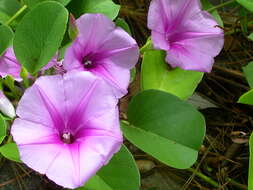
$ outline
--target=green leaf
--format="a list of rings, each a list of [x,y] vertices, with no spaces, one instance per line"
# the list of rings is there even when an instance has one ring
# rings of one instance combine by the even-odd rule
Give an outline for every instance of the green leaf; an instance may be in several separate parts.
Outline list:
[[[130,72],[130,83],[131,83],[135,80],[136,76],[136,68],[135,67],[131,69]]]
[[[205,124],[204,117],[192,106],[181,100],[175,96],[168,93],[156,90],[148,90],[140,93],[131,100],[128,110],[128,114],[129,124],[125,122],[122,122],[122,129],[125,137],[136,146],[145,152],[151,155],[163,163],[173,167],[181,169],[188,168],[196,161],[199,149],[202,144],[205,133]]]
[[[253,105],[253,89],[251,89],[251,90],[245,93],[239,98],[238,103],[249,104],[249,105]]]
[[[203,73],[194,71],[188,71],[177,68],[169,70],[169,66],[165,61],[165,52],[157,50],[151,50],[144,53],[141,71],[141,84],[142,90],[153,89],[161,90],[167,92],[171,93],[177,96],[182,99],[186,99],[191,96],[199,83],[203,77]]]
[[[0,11],[5,13],[9,16],[13,16],[21,7],[20,1],[19,3],[18,0],[0,0]]]
[[[239,16],[241,19],[240,18],[240,23],[242,31],[242,32],[245,36],[248,32],[248,23],[249,21],[248,16],[248,12],[247,10],[243,8],[244,9],[240,9],[239,12]]]
[[[219,25],[223,27],[224,26],[223,21],[220,16],[217,10],[214,10],[210,12],[216,20],[217,21]],[[206,10],[211,8],[214,6],[208,1],[210,0],[201,0],[202,5],[204,10]]]
[[[12,43],[13,37],[14,36],[13,32],[10,27],[3,25],[1,25],[0,28],[0,37],[1,35],[0,42],[0,57],[10,45]]]
[[[85,185],[84,187],[77,189],[80,190],[139,190],[140,186],[140,177],[139,172],[136,165],[133,157],[126,147],[123,145],[120,151],[114,155],[110,162],[100,170],[98,171],[97,175],[92,177]]]
[[[45,1],[49,1],[47,0],[24,0],[25,4],[29,7],[31,7],[29,8],[33,7],[37,4]],[[70,3],[71,0],[52,0],[50,1],[55,1],[60,3],[64,5],[65,6],[69,3]]]
[[[76,21],[73,15],[71,13],[69,19],[68,35],[70,39],[74,41],[78,35],[78,28],[76,24]]]
[[[113,189],[118,190],[130,190],[128,189],[134,190],[138,190],[140,186],[140,177],[139,172],[133,157],[132,155],[127,148],[123,145],[120,151],[116,154],[114,156],[108,165],[104,166],[97,174],[101,178]],[[128,179],[127,181],[125,180]]]
[[[38,71],[50,61],[55,54],[57,50],[60,46],[65,32],[68,19],[68,11],[59,3],[52,1],[47,1],[39,4],[33,9],[24,16],[17,28],[14,39],[14,50],[16,55],[18,59],[21,63],[30,73],[34,73]]]
[[[116,4],[111,0],[72,0],[68,7],[71,13],[73,13],[76,18],[80,17],[82,14],[87,13],[101,13],[107,16],[111,19],[114,20],[112,19],[116,18],[119,12],[120,6]]]
[[[18,162],[23,162],[20,159],[20,157],[18,149],[16,144],[14,143],[8,143],[10,144],[6,144],[0,147],[0,153],[5,157],[10,160]]]
[[[252,89],[253,87],[253,61],[249,63],[248,64],[248,65],[244,67],[243,66],[243,71],[249,84]]]
[[[250,11],[253,12],[253,0],[236,0],[237,2]]]
[[[1,144],[6,136],[6,132],[7,128],[6,123],[2,115],[0,113],[0,144]]]
[[[128,24],[125,20],[121,18],[117,18],[116,23],[115,21],[116,26],[123,28],[126,32],[128,32],[129,35],[132,35],[130,28]]]
[[[253,33],[251,33],[248,37],[249,39],[253,41]]]
[[[4,12],[0,10],[0,24],[3,24],[7,22],[10,18],[10,16],[9,16]]]
[[[253,134],[252,132],[249,143],[250,148],[250,152],[249,165],[249,170],[248,185],[248,189],[251,190],[253,189]]]
[[[3,83],[10,89],[13,96],[15,96],[15,98],[19,98],[20,95],[21,97],[21,92],[19,90],[15,85],[15,81],[13,77],[9,75],[7,76],[3,79]]]
[[[106,184],[99,176],[96,175],[94,176],[90,179],[89,180],[84,187],[79,188],[76,190],[114,190]]]
[[[153,46],[152,42],[151,37],[149,37],[146,42],[140,49],[140,53],[143,54],[147,51],[155,49],[153,47]]]

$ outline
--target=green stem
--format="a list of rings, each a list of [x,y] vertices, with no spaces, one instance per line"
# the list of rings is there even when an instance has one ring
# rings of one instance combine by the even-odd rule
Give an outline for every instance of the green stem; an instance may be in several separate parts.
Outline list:
[[[27,6],[28,5],[23,5],[9,20],[4,24],[7,25],[8,25],[12,22],[26,10]]]
[[[150,49],[152,49],[152,43],[151,39],[148,39],[145,45],[140,48],[140,53],[143,54],[144,54],[144,52]]]
[[[25,68],[23,66],[20,73],[21,78],[23,79],[24,87],[27,88],[30,86],[29,79],[28,78],[29,74]]]
[[[223,7],[233,3],[237,1],[235,0],[230,0],[226,2],[225,2],[213,7],[206,10],[206,11],[211,12],[215,10]]]
[[[219,184],[215,181],[209,177],[206,176],[200,172],[199,172],[196,170],[192,168],[190,168],[186,169],[202,179],[203,180],[213,186],[217,188],[219,187]]]
[[[4,158],[1,154],[0,152],[0,168],[1,168],[3,164]]]
[[[231,184],[232,185],[233,185],[242,190],[248,190],[248,187],[245,185],[241,184],[234,180],[230,178],[227,178],[227,182]]]
[[[6,143],[7,144],[11,143],[12,141],[13,140],[11,135],[10,135],[7,140]]]
[[[199,177],[203,180],[211,185],[216,188],[218,188],[220,186],[218,182],[215,181],[209,177],[205,175],[193,168],[188,168],[187,170],[191,172],[195,175]],[[234,180],[230,178],[226,178],[226,182],[231,183],[229,184],[233,185],[242,190],[246,190],[249,188],[245,185],[241,184]]]

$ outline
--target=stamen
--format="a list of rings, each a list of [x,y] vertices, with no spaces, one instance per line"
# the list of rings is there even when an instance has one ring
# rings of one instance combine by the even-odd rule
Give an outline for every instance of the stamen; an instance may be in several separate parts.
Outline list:
[[[61,137],[61,139],[65,144],[69,144],[73,143],[74,140],[72,134],[69,132],[65,132],[67,133],[63,133]]]
[[[91,60],[90,60],[89,56],[85,56],[82,58],[82,62],[81,63],[83,64],[84,68],[89,69],[93,68],[94,66],[95,68],[95,63]]]
[[[85,68],[90,68],[92,65],[92,61],[88,60],[83,63]]]

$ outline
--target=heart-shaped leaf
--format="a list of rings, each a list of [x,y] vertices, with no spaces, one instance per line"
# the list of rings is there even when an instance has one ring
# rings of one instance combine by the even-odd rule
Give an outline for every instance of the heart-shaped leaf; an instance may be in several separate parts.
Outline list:
[[[182,99],[186,99],[191,96],[199,83],[203,77],[203,73],[194,71],[189,71],[183,70],[179,68],[172,69],[170,70],[168,65],[165,61],[165,52],[158,50],[148,50],[144,54],[141,71],[141,85],[143,90],[151,89],[155,89],[160,90],[171,93],[177,96]]]
[[[14,35],[13,32],[10,27],[3,25],[1,25],[0,28],[0,37],[1,35],[0,42],[0,56],[4,53],[7,48],[11,45],[13,38]]]
[[[236,0],[237,2],[250,11],[253,12],[253,0]]]
[[[44,1],[48,1],[46,0],[24,0],[25,4],[29,7],[31,8],[35,6],[35,5]],[[51,0],[54,1],[58,2],[64,5],[65,6],[72,0]]]
[[[181,169],[190,167],[196,160],[198,155],[198,150],[202,144],[205,133],[205,122],[203,116],[194,107],[171,94],[156,90],[148,90],[140,93],[131,100],[128,110],[128,117],[129,123],[122,122],[122,129],[125,137],[131,142],[139,148],[164,163],[170,166]]]
[[[5,157],[10,160],[18,162],[23,162],[20,159],[20,157],[18,149],[16,144],[14,143],[8,143],[10,144],[6,144],[0,147],[0,153]]]
[[[253,89],[245,93],[239,98],[238,103],[249,104],[249,105],[253,105]]]
[[[249,63],[248,64],[248,65],[244,67],[243,66],[243,71],[249,84],[252,89],[253,87],[253,61]]]
[[[6,136],[6,130],[7,128],[6,123],[2,115],[0,113],[0,144],[1,144]]]
[[[117,20],[115,22],[116,26],[123,28],[129,35],[132,35],[130,28],[128,24],[125,20],[121,18],[117,18]]]
[[[14,39],[14,50],[17,57],[20,62],[30,73],[34,73],[38,71],[50,61],[55,54],[57,50],[60,46],[65,32],[68,19],[68,12],[66,8],[61,4],[57,2],[51,1],[46,1],[39,4],[28,13],[24,16],[17,28]]]
[[[13,16],[21,7],[21,5],[19,1],[17,0],[0,0],[0,11],[5,13],[9,16]]]
[[[116,18],[119,12],[120,6],[116,4],[111,0],[72,0],[72,1],[68,6],[68,7],[72,14],[73,13],[76,18],[80,17],[82,14],[87,13],[101,13],[107,16],[111,19],[114,20],[112,19]]]

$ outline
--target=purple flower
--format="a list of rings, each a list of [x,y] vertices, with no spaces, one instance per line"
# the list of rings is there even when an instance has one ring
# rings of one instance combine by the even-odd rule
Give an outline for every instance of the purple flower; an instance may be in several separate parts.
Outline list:
[[[148,26],[152,31],[152,40],[155,48],[164,50],[167,52],[166,61],[173,67],[179,67],[186,70],[193,70],[205,72],[210,72],[214,61],[214,57],[220,53],[224,43],[224,38],[223,31],[217,26],[218,24],[210,14],[201,10],[201,6],[199,0],[153,0],[150,6],[148,16]]]
[[[19,148],[21,160],[30,167],[42,174],[46,174],[49,179],[62,186],[69,188],[75,188],[81,186],[103,166],[108,163],[113,154],[119,150],[122,142],[122,136],[119,125],[119,120],[117,103],[118,101],[112,94],[112,88],[101,79],[88,72],[70,72],[63,75],[43,76],[36,80],[33,86],[26,91],[20,101],[17,108],[17,114],[19,118],[15,120],[12,126],[11,133]]]
[[[18,60],[17,60],[12,47],[10,49],[9,47],[1,57],[0,55],[0,75],[1,77],[5,77],[9,75],[13,77],[15,80],[19,82],[23,80],[22,79],[20,76],[21,69],[22,67]],[[48,64],[41,69],[41,71],[44,71],[57,64],[58,63],[56,57],[56,55]]]
[[[66,70],[80,70],[89,71],[107,80],[112,86],[117,96],[120,97],[127,93],[127,88],[129,84],[130,76],[130,69],[134,67],[138,60],[139,54],[139,50],[135,40],[126,32],[120,28],[115,26],[115,24],[107,17],[101,14],[86,14],[77,19],[76,24],[79,31],[77,38],[70,47],[66,51],[63,65]]]
[[[20,77],[21,67],[20,63],[17,60],[14,53],[13,48],[8,48],[2,56],[0,56],[0,76],[2,77],[6,77],[8,75],[12,76],[16,81],[22,81],[22,78]]]

